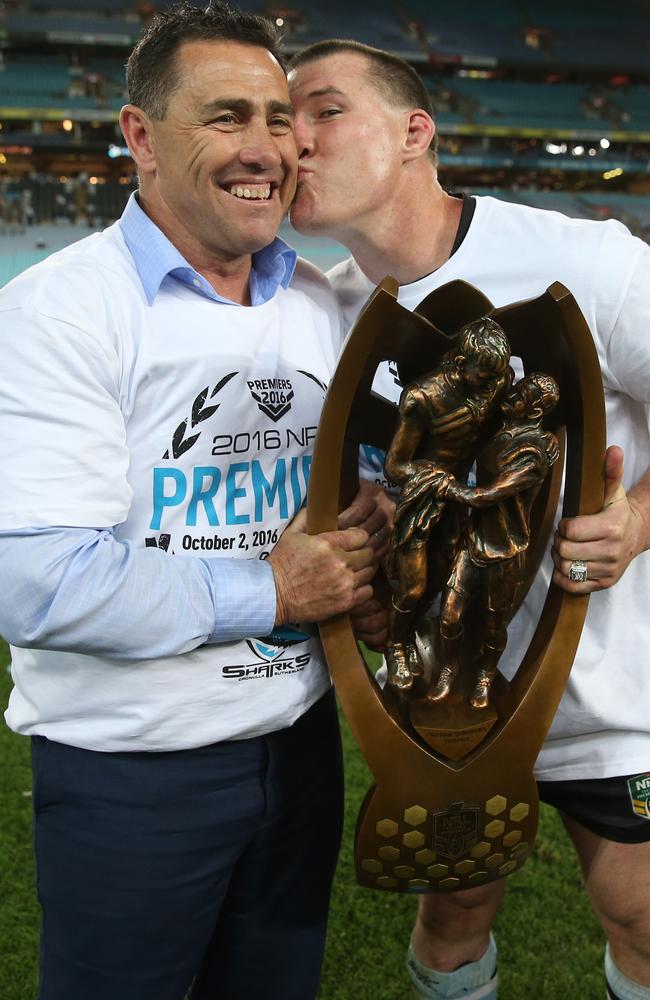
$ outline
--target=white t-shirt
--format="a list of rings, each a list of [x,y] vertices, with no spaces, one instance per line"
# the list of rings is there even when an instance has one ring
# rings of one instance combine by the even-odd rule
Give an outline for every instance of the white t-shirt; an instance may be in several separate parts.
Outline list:
[[[217,304],[176,281],[165,280],[152,305],[148,305],[134,262],[117,224],[54,255],[17,278],[1,294],[2,323],[11,343],[11,384],[3,388],[15,402],[16,419],[7,417],[3,491],[0,497],[0,528],[55,525],[114,529],[115,537],[139,547],[157,545],[172,553],[232,559],[263,559],[305,499],[316,425],[341,341],[340,313],[326,280],[312,265],[300,260],[291,283],[262,305],[246,308]],[[14,688],[7,716],[11,728],[77,746],[108,751],[180,749],[267,733],[292,724],[327,690],[331,682],[317,637],[284,648],[255,640],[205,645],[162,659],[119,661],[87,654],[13,648]]]
[[[625,454],[624,486],[633,486],[650,467],[650,439],[646,407],[650,400],[650,248],[614,220],[603,223],[569,219],[561,214],[505,203],[490,197],[479,197],[469,230],[457,252],[434,273],[399,289],[398,301],[411,310],[434,289],[454,279],[463,279],[478,288],[498,307],[540,295],[555,281],[560,281],[573,293],[590,327],[599,356],[605,389],[608,444],[620,444]],[[537,763],[536,777],[549,780],[601,777],[645,771],[650,767],[650,670],[646,661],[650,640],[650,551],[637,556],[615,587],[593,594],[568,685]],[[508,678],[513,674],[534,631],[553,570],[549,552],[520,612],[509,626],[509,643],[499,667]],[[351,258],[334,267],[328,275],[338,294],[349,327],[374,287]],[[400,393],[393,365],[383,364],[372,388],[396,402]]]

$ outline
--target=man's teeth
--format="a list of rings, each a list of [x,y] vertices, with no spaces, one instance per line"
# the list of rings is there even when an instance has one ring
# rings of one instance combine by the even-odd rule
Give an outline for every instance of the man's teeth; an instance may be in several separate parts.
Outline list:
[[[250,184],[245,186],[239,185],[233,185],[230,189],[230,194],[239,198],[265,200],[270,199],[271,189],[271,183],[264,184]]]

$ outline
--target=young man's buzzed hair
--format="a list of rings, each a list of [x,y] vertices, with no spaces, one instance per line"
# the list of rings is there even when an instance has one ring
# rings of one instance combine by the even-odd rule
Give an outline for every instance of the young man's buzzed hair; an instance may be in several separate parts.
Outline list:
[[[433,119],[434,113],[430,97],[422,80],[415,70],[403,59],[381,49],[351,39],[332,39],[314,43],[292,57],[288,65],[289,72],[309,63],[334,55],[347,52],[359,54],[367,59],[369,77],[377,89],[388,102],[407,109],[421,108]],[[436,163],[437,135],[435,135],[429,147],[432,158]]]
[[[236,9],[221,0],[213,0],[204,11],[184,0],[167,10],[156,13],[128,59],[126,72],[129,101],[141,109],[152,119],[161,120],[165,117],[169,99],[180,82],[176,66],[176,53],[183,43],[195,41],[235,42],[266,48],[284,69],[284,61],[279,49],[280,37],[275,25],[265,17]]]

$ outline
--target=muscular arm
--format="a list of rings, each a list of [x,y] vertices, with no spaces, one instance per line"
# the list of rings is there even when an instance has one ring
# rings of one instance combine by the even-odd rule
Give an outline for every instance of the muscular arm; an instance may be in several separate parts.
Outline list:
[[[406,388],[402,395],[399,408],[399,424],[386,455],[384,468],[388,479],[395,483],[403,485],[419,466],[414,460],[414,456],[423,436],[423,430],[420,412],[420,403],[412,388]]]
[[[476,508],[486,507],[520,493],[543,480],[548,467],[539,453],[529,450],[516,465],[507,467],[489,485],[472,488],[463,485],[456,480],[451,481],[447,491],[446,497]]]

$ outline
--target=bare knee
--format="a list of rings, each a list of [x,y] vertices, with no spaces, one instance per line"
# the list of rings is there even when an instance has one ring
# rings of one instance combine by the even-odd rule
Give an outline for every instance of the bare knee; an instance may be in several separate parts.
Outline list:
[[[606,840],[597,836],[564,815],[565,825],[574,842],[580,859],[587,892],[594,911],[609,942],[613,959],[624,974],[636,982],[650,985],[650,843],[623,844]]]

